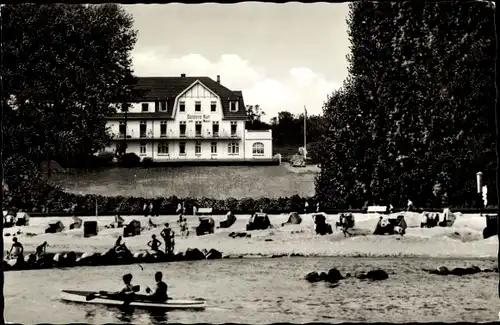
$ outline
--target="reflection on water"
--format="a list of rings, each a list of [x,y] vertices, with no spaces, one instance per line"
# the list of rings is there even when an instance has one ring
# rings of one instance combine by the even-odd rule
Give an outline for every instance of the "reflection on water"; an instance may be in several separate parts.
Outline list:
[[[243,323],[266,324],[276,322],[401,322],[458,321],[479,322],[496,320],[498,316],[497,291],[498,274],[485,273],[462,277],[429,275],[421,269],[442,265],[454,267],[476,264],[480,267],[493,267],[494,261],[480,261],[421,259],[315,258],[284,258],[280,259],[247,259],[154,264],[145,264],[143,271],[135,265],[11,272],[5,273],[5,318],[9,321],[27,324],[44,322],[53,323],[83,322],[96,324],[111,323],[164,324],[169,322],[182,323]],[[133,282],[142,286],[153,285],[155,272],[162,270],[171,296],[180,299],[206,298],[209,306],[205,311],[174,310],[167,312],[157,310],[125,309],[89,304],[65,303],[59,300],[60,289],[101,290],[118,290],[121,286],[121,277],[125,272],[134,274]],[[391,278],[382,282],[361,281],[353,278],[344,280],[337,286],[320,283],[311,284],[302,279],[304,275],[313,270],[326,270],[335,266],[343,273],[379,268],[386,270]]]

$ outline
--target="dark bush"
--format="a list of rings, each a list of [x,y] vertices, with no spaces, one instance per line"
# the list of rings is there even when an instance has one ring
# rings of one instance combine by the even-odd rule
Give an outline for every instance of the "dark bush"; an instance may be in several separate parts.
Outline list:
[[[152,158],[148,157],[145,158],[144,157],[141,163],[143,167],[150,167],[154,165],[154,162]]]
[[[130,168],[139,166],[141,161],[140,157],[138,155],[134,153],[127,153],[123,155],[120,160],[120,164],[121,166]]]

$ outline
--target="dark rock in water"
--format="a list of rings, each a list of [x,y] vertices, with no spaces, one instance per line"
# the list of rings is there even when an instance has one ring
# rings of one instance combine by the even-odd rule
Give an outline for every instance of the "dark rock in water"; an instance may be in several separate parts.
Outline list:
[[[4,236],[10,236],[12,234],[8,233],[4,233]]]
[[[367,275],[366,272],[360,271],[362,272],[356,272],[354,276],[358,279],[362,280],[367,279]]]
[[[274,239],[268,238],[264,240],[266,241],[264,242],[272,242],[273,240]]]
[[[372,270],[367,273],[367,278],[374,281],[384,280],[389,278],[388,274],[384,270],[378,269],[376,270]]]
[[[450,272],[450,274],[458,276],[460,276],[468,274],[467,269],[463,268],[453,268]]]
[[[185,260],[192,261],[197,260],[201,260],[205,259],[205,255],[199,249],[195,248],[194,249],[188,248],[185,253],[184,256],[185,256]]]
[[[35,265],[37,259],[36,255],[32,253],[32,254],[27,255],[24,260],[26,264],[28,264],[30,266],[35,266]]]
[[[327,281],[328,279],[328,274],[325,272],[320,272],[319,275],[320,280],[323,281]]]
[[[312,283],[321,281],[320,274],[317,273],[319,272],[311,272],[307,274],[306,273],[305,280]]]
[[[77,256],[75,252],[72,251],[67,253],[64,256],[64,266],[67,267],[71,267],[75,266],[77,258]]]
[[[185,257],[184,253],[180,252],[175,254],[174,253],[174,257],[175,261],[182,261],[186,258]]]
[[[4,259],[2,263],[3,265],[3,270],[5,271],[9,271],[11,269],[11,265],[5,260]]]
[[[205,254],[205,258],[210,260],[217,259],[222,259],[222,253],[214,249],[210,249],[206,255]]]
[[[327,281],[331,283],[334,283],[339,281],[343,279],[344,278],[338,269],[334,268],[333,268],[329,270],[327,276]]]
[[[53,253],[47,253],[43,255],[36,261],[36,266],[39,268],[51,268],[54,266],[55,254]]]
[[[429,273],[433,274],[442,275],[447,275],[451,274],[448,268],[444,267],[445,266],[440,266],[434,270],[430,270]]]

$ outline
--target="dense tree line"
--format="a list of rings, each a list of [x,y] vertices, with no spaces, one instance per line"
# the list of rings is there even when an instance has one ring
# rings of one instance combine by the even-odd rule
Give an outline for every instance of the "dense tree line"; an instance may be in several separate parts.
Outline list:
[[[30,188],[39,182],[38,163],[45,159],[76,159],[91,155],[107,144],[110,138],[105,119],[114,112],[117,103],[134,96],[135,79],[132,75],[130,53],[136,41],[136,32],[132,28],[133,20],[120,6],[113,4],[94,5],[32,4],[13,4],[1,6],[3,59],[2,73],[3,89],[1,96],[3,106],[2,115],[2,147],[3,177],[11,192]]]
[[[316,193],[320,201],[332,206],[360,206],[376,203],[402,205],[409,199],[419,206],[463,205],[480,204],[480,196],[476,194],[476,172],[483,171],[488,187],[489,204],[496,204],[495,169],[496,165],[495,92],[495,42],[494,9],[491,4],[484,2],[451,2],[429,3],[401,2],[351,2],[348,22],[352,53],[348,56],[349,76],[342,88],[329,96],[324,108],[326,132],[321,143],[321,172],[316,179]]]
[[[254,130],[264,130],[271,129],[273,133],[273,146],[278,149],[284,147],[293,147],[297,149],[303,146],[304,142],[304,114],[295,115],[286,111],[279,112],[277,116],[271,118],[270,123],[263,122],[261,117],[266,114],[259,105],[247,105],[247,129]],[[306,128],[307,143],[308,151],[315,156],[316,152],[316,144],[325,132],[325,119],[320,115],[307,115]]]

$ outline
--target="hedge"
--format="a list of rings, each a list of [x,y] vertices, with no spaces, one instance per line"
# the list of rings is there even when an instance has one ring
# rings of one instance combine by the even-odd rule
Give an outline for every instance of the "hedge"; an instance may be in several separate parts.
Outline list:
[[[316,203],[312,197],[303,198],[297,195],[290,197],[273,199],[265,198],[258,199],[246,198],[241,199],[229,198],[223,200],[210,198],[179,198],[175,196],[150,198],[114,196],[105,196],[89,194],[83,195],[65,192],[58,187],[40,181],[37,185],[31,185],[21,191],[14,191],[6,195],[7,199],[3,204],[4,210],[12,208],[30,212],[43,212],[48,210],[52,213],[62,213],[70,209],[72,205],[76,204],[75,212],[80,215],[94,215],[97,202],[99,215],[112,215],[118,213],[137,214],[142,213],[144,204],[152,202],[157,214],[175,214],[179,203],[184,203],[187,214],[192,214],[193,207],[202,208],[211,207],[214,213],[226,213],[230,210],[234,213],[252,213],[261,209],[269,214],[287,213],[293,211],[303,211],[306,200],[310,208],[315,207]]]
[[[184,203],[186,210],[186,214],[192,214],[193,207],[202,208],[212,208],[214,214],[224,214],[231,210],[233,213],[248,214],[262,210],[267,213],[272,214],[289,213],[293,211],[303,212],[307,201],[310,212],[316,209],[316,197],[302,197],[295,195],[290,197],[270,198],[261,198],[257,199],[249,198],[236,199],[232,198],[222,199],[204,198],[179,198],[175,196],[150,198],[114,196],[105,196],[89,194],[83,195],[66,192],[62,189],[40,180],[39,182],[20,184],[21,190],[10,190],[6,194],[3,204],[3,210],[7,210],[12,208],[37,214],[44,212],[50,212],[50,214],[67,214],[72,205],[76,204],[75,215],[94,215],[97,202],[99,215],[113,215],[117,213],[127,214],[142,214],[144,204],[152,202],[156,213],[163,215],[175,215],[179,203]],[[489,207],[485,209],[473,209],[465,207],[450,207],[452,211],[460,211],[464,213],[492,213],[496,212],[497,207]],[[321,211],[332,213],[345,212],[362,212],[362,209],[354,209],[321,209]],[[426,211],[439,211],[436,209],[422,208]],[[320,208],[324,205],[320,203]]]

